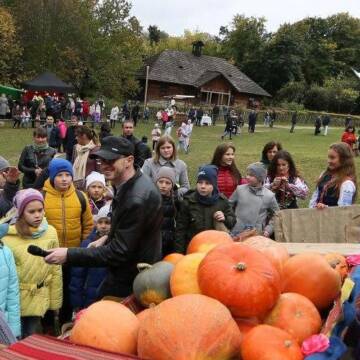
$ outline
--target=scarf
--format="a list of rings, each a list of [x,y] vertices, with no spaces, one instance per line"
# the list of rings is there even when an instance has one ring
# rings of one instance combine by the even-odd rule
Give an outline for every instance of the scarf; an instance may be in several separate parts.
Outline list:
[[[203,205],[210,206],[215,204],[219,198],[219,193],[217,189],[214,189],[211,195],[212,196],[204,196],[200,195],[198,191],[196,191],[196,198],[199,203]]]
[[[39,227],[36,228],[30,227],[30,229],[32,233],[31,238],[36,239],[40,238],[47,230],[48,228],[48,224],[46,219],[44,217]]]
[[[33,144],[34,149],[36,152],[43,151],[49,148],[49,147],[48,143],[44,143],[46,144],[37,145],[39,144]]]
[[[92,149],[96,147],[96,146],[92,140],[86,145],[82,145],[78,144],[75,147],[75,160],[73,165],[74,175],[74,181],[81,180],[85,179],[86,171],[86,167],[89,154]]]

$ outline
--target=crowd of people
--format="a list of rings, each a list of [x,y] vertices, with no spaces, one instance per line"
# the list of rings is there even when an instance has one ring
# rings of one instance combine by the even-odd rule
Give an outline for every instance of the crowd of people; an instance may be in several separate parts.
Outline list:
[[[179,159],[180,150],[188,153],[193,124],[197,122],[196,111],[194,117],[183,123],[176,132],[178,145],[171,136],[171,128],[156,123],[151,133],[152,152],[144,140],[134,136],[135,122],[131,113],[122,121],[122,136],[114,136],[108,123],[102,124],[99,135],[92,128],[82,124],[76,114],[71,115],[69,126],[62,119],[55,127],[54,116],[47,114],[43,125],[33,128],[33,144],[25,145],[16,167],[0,156],[0,259],[0,311],[16,337],[25,337],[36,332],[54,333],[55,323],[64,324],[72,320],[76,313],[98,299],[108,296],[123,298],[131,294],[133,281],[137,273],[138,262],[153,263],[174,252],[184,253],[192,237],[202,231],[212,229],[229,232],[237,240],[249,231],[268,237],[274,237],[274,214],[278,211],[298,208],[298,200],[306,200],[309,196],[308,184],[298,170],[291,154],[276,140],[265,144],[259,160],[249,165],[244,172],[239,171],[235,159],[236,147],[230,143],[219,143],[207,164],[199,166],[195,183],[190,183],[186,161]],[[315,191],[309,200],[309,207],[321,210],[329,206],[348,206],[356,202],[357,184],[353,149],[355,128],[350,123],[342,138],[343,142],[331,145],[328,151],[328,166],[320,175]],[[44,260],[27,253],[29,245],[36,245],[49,252]],[[271,125],[271,113],[266,122]],[[63,151],[66,158],[57,157]],[[20,173],[24,174],[20,187]]]

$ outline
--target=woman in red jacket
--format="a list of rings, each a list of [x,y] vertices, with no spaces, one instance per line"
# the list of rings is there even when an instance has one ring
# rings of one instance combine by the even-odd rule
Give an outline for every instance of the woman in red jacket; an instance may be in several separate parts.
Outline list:
[[[238,185],[247,183],[245,179],[242,179],[240,172],[237,167],[235,163],[235,148],[233,145],[224,143],[217,146],[216,150],[215,150],[211,164],[217,166],[219,170],[218,173],[218,186],[219,192],[224,194],[228,198],[230,197]]]
[[[355,128],[352,126],[348,126],[342,136],[341,141],[345,143],[349,146],[352,151],[354,151],[355,147],[357,141],[355,133]]]

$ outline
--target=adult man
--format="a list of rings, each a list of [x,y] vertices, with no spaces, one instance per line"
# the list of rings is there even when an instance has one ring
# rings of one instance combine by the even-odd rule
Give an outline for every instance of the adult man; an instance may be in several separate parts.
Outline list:
[[[151,151],[146,144],[145,144],[133,135],[134,131],[134,123],[130,120],[125,120],[122,125],[122,128],[123,132],[122,137],[125,138],[131,142],[134,146],[134,158],[135,158],[134,162],[136,166],[141,168],[143,164],[146,159],[151,157],[152,155]]]
[[[137,264],[143,262],[151,264],[161,259],[161,239],[160,232],[162,220],[161,197],[159,192],[149,177],[145,175],[138,169],[134,169],[134,146],[127,139],[111,136],[104,138],[100,149],[94,155],[99,161],[101,171],[114,187],[115,193],[112,205],[111,228],[108,239],[104,245],[94,248],[58,248],[45,258],[46,263],[61,264],[65,263],[71,266],[96,267],[108,267],[108,274],[101,288],[101,296],[127,297],[132,291],[132,284],[137,272]]]
[[[295,111],[292,115],[291,122],[291,126],[290,133],[293,133],[296,125],[297,123],[297,111]]]
[[[139,104],[139,103],[138,100],[133,108],[132,107],[131,116],[135,127],[136,127],[138,118],[139,116],[140,109]]]
[[[47,132],[47,138],[49,146],[57,150],[59,148],[60,144],[60,131],[58,127],[54,125],[54,118],[51,116],[47,116],[45,125],[43,125]]]
[[[212,110],[212,125],[214,126],[216,125],[216,121],[218,120],[220,109],[218,105],[216,104],[215,104]]]
[[[257,116],[257,114],[255,110],[251,110],[251,111],[248,117],[248,123],[249,127],[248,132],[250,133],[254,133],[255,131]]]
[[[65,144],[66,160],[71,161],[73,160],[73,151],[74,145],[78,144],[77,143],[76,136],[76,131],[78,124],[78,119],[76,115],[72,115],[71,118],[71,126],[68,127],[66,134],[65,140]]]

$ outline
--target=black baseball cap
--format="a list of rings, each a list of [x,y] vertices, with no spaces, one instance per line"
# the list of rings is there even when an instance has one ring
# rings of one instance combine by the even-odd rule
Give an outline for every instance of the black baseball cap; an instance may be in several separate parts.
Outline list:
[[[88,156],[91,158],[102,158],[106,160],[115,160],[121,157],[121,156],[125,156],[134,155],[134,145],[128,140],[126,138],[113,136],[106,136],[102,141],[100,149]]]

